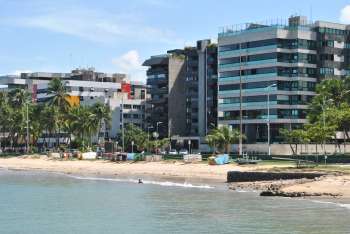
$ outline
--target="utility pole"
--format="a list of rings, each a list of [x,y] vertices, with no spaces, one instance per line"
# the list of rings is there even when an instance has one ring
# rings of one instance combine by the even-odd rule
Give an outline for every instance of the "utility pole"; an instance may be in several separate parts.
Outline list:
[[[164,122],[157,122],[156,125],[156,131],[158,135],[159,138],[158,126]]]
[[[152,126],[148,126],[147,129],[147,134],[148,140],[147,147],[147,151],[150,152],[150,142],[149,129],[154,127]]]
[[[122,100],[121,111],[121,115],[122,131],[122,151],[125,152],[125,148],[124,135],[124,115],[123,111],[124,107],[124,96],[122,96]]]
[[[273,84],[267,87],[268,90],[267,91],[267,120],[268,136],[267,138],[268,142],[268,153],[269,157],[271,155],[271,151],[270,136],[270,88],[272,87],[276,87],[276,84]]]
[[[322,107],[323,115],[323,134],[325,134],[326,125],[325,120],[325,98],[323,95],[323,103]],[[323,140],[324,155],[326,155],[326,151],[325,146],[326,148],[325,143],[325,136]]]
[[[239,74],[240,78],[240,123],[239,121],[240,127],[239,145],[239,156],[242,156],[242,146],[243,141],[242,137],[243,131],[243,124],[242,117],[243,119],[242,112],[242,60],[241,51],[242,47],[240,42],[239,44],[239,51],[240,57],[239,55],[240,63],[240,70]]]
[[[26,152],[29,153],[29,139],[30,141],[29,136],[29,113],[28,113],[29,111],[28,102],[26,102],[26,127],[27,125],[26,130]]]

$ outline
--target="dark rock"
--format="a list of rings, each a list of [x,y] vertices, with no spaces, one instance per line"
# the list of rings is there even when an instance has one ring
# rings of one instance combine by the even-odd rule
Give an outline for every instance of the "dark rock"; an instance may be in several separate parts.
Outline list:
[[[289,172],[247,172],[233,171],[229,171],[227,174],[227,182],[245,182],[264,181],[281,180],[302,179],[314,179],[326,175],[323,173],[311,173]]]

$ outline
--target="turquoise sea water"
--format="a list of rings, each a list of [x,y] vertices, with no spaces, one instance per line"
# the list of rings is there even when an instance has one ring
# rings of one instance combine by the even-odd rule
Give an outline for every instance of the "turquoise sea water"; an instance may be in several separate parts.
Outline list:
[[[168,183],[152,183],[140,185],[131,181],[127,182],[79,177],[45,173],[12,171],[0,171],[0,233],[31,233],[35,234],[58,233],[153,233],[286,233],[304,233],[313,234],[350,233],[350,205],[341,204],[337,201],[333,202],[321,202],[299,199],[259,197],[257,193],[228,191],[222,188],[194,187],[187,185]]]

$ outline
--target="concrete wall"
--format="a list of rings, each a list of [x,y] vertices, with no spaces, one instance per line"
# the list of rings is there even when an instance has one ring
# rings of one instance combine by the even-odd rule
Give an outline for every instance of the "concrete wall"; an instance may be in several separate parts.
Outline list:
[[[186,135],[186,106],[185,83],[185,68],[183,59],[172,56],[169,59],[169,81],[168,96],[168,120],[169,136],[176,135]]]

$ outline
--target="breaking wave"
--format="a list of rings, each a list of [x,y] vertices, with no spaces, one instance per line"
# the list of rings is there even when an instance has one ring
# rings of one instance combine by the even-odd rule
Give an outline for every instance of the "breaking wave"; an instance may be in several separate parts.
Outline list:
[[[179,187],[190,188],[209,189],[213,189],[214,187],[207,185],[194,185],[190,183],[181,183],[166,181],[156,181],[146,180],[142,180],[143,184],[147,184],[163,186],[170,187]],[[70,177],[76,179],[83,180],[102,181],[122,182],[136,183],[140,182],[136,179],[121,179],[113,178],[93,177],[84,177],[71,175],[67,175]]]

